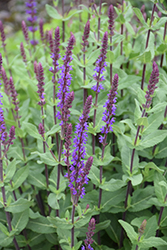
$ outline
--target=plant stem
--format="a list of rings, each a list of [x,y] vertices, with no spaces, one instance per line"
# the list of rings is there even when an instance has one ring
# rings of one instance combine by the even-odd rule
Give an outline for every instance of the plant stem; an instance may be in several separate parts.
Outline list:
[[[146,66],[146,62],[143,66],[142,78],[141,83],[141,88],[143,91],[144,85],[145,76]],[[151,27],[154,17],[154,15],[153,17],[154,13],[156,5],[156,4],[153,5],[152,13],[151,17],[150,26]],[[148,46],[149,40],[151,29],[149,29],[147,35],[146,43],[145,50]]]
[[[98,37],[97,38],[99,42],[100,39],[100,24],[101,18],[100,17],[101,13],[102,1],[103,0],[99,0],[99,12],[98,25]],[[98,47],[99,47],[99,46],[98,45]]]
[[[62,21],[62,41],[64,44],[65,38],[65,21]],[[62,0],[62,15],[64,18],[64,0]]]
[[[2,155],[1,146],[2,146],[0,142],[0,179],[1,183],[4,183],[3,176],[3,166],[2,157],[1,159]],[[5,209],[5,208],[7,205],[7,203],[5,191],[5,186],[2,186],[1,189],[3,201],[4,211]],[[10,213],[6,211],[5,211],[7,222],[9,230],[10,233],[12,231],[12,227],[11,222]],[[16,250],[20,250],[20,249],[17,242],[16,238],[14,236],[13,242],[15,246]]]
[[[74,228],[74,223],[75,209],[75,204],[73,204],[72,211],[72,215],[71,219],[72,217],[72,222],[73,226],[71,230],[71,248],[74,247],[74,230],[75,226]]]

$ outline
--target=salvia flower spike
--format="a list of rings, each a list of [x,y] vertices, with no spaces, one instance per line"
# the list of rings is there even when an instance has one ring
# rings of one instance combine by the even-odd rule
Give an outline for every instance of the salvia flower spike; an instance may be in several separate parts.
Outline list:
[[[57,96],[59,100],[59,102],[57,106],[61,109],[57,112],[57,116],[61,121],[60,125],[62,126],[64,123],[63,116],[65,107],[65,103],[67,99],[70,94],[70,90],[69,87],[71,83],[71,76],[70,72],[72,69],[73,68],[69,65],[73,58],[72,57],[72,51],[74,46],[75,40],[75,38],[73,34],[71,34],[65,54],[66,54],[63,58],[64,63],[60,69],[61,69],[60,78],[58,82],[59,84],[59,90],[57,94]]]
[[[115,114],[116,107],[115,105],[117,97],[116,99],[116,97],[118,85],[118,75],[116,74],[115,73],[112,84],[110,91],[108,95],[108,98],[104,106],[102,107],[105,107],[105,112],[104,110],[102,119],[105,123],[105,125],[100,129],[102,134],[104,134],[104,136],[100,135],[99,139],[100,143],[102,143],[105,147],[104,143],[105,145],[107,134],[112,131],[113,131],[112,126],[112,125],[115,121],[115,118],[113,117]]]
[[[107,52],[108,40],[108,34],[109,33],[105,32],[103,37],[102,44],[101,53],[96,62],[96,68],[94,69],[95,73],[93,76],[95,80],[98,83],[91,88],[91,89],[95,91],[97,93],[98,93],[103,89],[104,89],[101,83],[99,83],[105,80],[105,79],[104,75],[102,75],[104,71],[106,71],[105,67],[107,66],[106,62],[105,61]]]
[[[2,46],[5,47],[6,46],[5,41],[6,39],[3,25],[2,21],[0,19],[0,30],[1,36]]]
[[[152,65],[153,69],[149,80],[149,83],[147,88],[148,90],[147,89],[145,97],[146,99],[146,103],[142,105],[144,109],[145,108],[149,108],[151,104],[153,95],[155,90],[157,87],[156,85],[159,81],[159,70],[157,65],[154,61],[153,63],[153,67]]]
[[[27,43],[28,45],[29,40],[29,36],[27,27],[25,21],[22,21],[22,30],[25,40]]]
[[[112,36],[114,35],[114,10],[113,5],[110,5],[109,7],[108,14],[108,18],[109,18],[108,22],[109,24],[108,29],[110,30],[109,35]]]
[[[44,86],[45,85],[44,80],[45,79],[44,76],[43,68],[41,63],[39,62],[38,66],[37,64],[37,70],[35,67],[36,67],[34,62],[34,65],[34,71],[38,72],[36,73],[36,77],[38,82],[38,86],[37,84],[38,89],[37,93],[39,94],[40,101],[38,103],[42,108],[45,103],[45,99]]]
[[[92,96],[89,96],[86,101],[83,111],[83,112],[79,119],[79,123],[76,125],[76,129],[75,136],[73,141],[74,145],[73,144],[74,150],[72,154],[72,164],[70,168],[71,172],[70,175],[69,186],[71,190],[73,201],[76,205],[80,196],[82,199],[85,194],[85,189],[83,185],[88,183],[88,179],[87,176],[93,163],[93,159],[92,155],[87,161],[85,165],[84,163],[84,159],[86,154],[85,145],[85,144],[87,140],[87,134],[88,126],[87,122],[92,102]],[[65,176],[68,177],[67,173]]]
[[[34,36],[36,35],[34,35],[35,31],[39,28],[36,25],[37,18],[36,14],[37,12],[36,7],[37,3],[36,0],[27,0],[27,2],[25,3],[27,10],[26,9],[26,14],[27,14],[31,15],[27,18],[27,22],[28,21],[30,22],[30,26],[28,27],[29,31],[33,33],[33,39],[29,42],[34,46],[38,44],[38,40],[35,40]]]
[[[88,230],[88,232],[86,234],[86,240],[84,240],[85,246],[83,246],[82,245],[81,250],[93,250],[93,247],[92,249],[91,245],[94,241],[92,238],[94,234],[95,226],[95,219],[93,218],[92,217],[89,223]]]

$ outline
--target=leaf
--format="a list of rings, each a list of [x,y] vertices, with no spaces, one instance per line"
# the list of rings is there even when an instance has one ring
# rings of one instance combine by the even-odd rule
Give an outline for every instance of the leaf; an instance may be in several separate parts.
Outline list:
[[[50,217],[52,216],[48,217],[47,218],[51,224],[52,223],[55,227],[62,229],[63,230],[71,229],[73,227],[72,223],[69,223],[69,222],[64,219],[66,218],[62,218],[62,219],[58,217]]]
[[[142,182],[143,178],[142,174],[136,174],[138,175],[134,175],[131,177],[126,178],[128,179],[132,182],[132,186],[136,186],[140,184]]]
[[[36,126],[32,124],[27,122],[23,122],[22,125],[23,123],[23,128],[28,134],[37,139],[41,139],[42,138],[38,131]]]
[[[157,130],[144,137],[144,139],[140,141],[139,145],[135,148],[138,149],[140,149],[138,150],[150,147],[152,147],[157,144],[164,140],[166,138],[167,134],[167,132],[164,130]]]
[[[12,243],[13,239],[13,237],[10,237],[6,235],[0,231],[0,246],[2,247],[6,247]]]
[[[27,164],[25,167],[21,167],[16,173],[13,178],[13,185],[12,189],[15,190],[19,187],[21,186],[21,184],[25,181],[28,176],[29,172],[29,167]]]
[[[150,62],[151,60],[151,51],[149,50],[150,51],[146,51],[141,54],[137,57],[137,59],[144,63],[144,64]]]
[[[59,204],[56,198],[56,195],[52,193],[50,193],[48,197],[48,203],[51,208],[55,209],[59,209]]]
[[[161,185],[160,186],[160,182],[164,181],[166,184],[167,185],[165,177],[160,173],[156,172],[154,174],[154,181],[155,193],[158,199],[161,203],[164,203],[165,201],[165,197],[167,192],[167,188],[165,186]]]
[[[99,175],[100,177],[100,171],[97,167],[96,168],[93,164],[88,175],[88,179],[89,177],[94,185],[95,184],[97,186],[99,186],[100,182]]]
[[[139,242],[138,246],[139,244],[140,248],[147,248],[147,249],[151,247],[157,247],[163,245],[161,246],[167,245],[167,242],[160,238],[156,237],[149,237],[151,238],[144,239],[140,242]]]
[[[58,124],[54,125],[46,134],[46,136],[53,135],[61,130],[61,126]]]
[[[132,212],[136,212],[141,211],[151,206],[152,205],[148,202],[146,202],[150,200],[149,199],[153,196],[154,192],[154,188],[151,186],[147,186],[146,188],[142,189],[138,189],[133,192],[133,195],[131,199],[131,204],[129,208],[128,207],[128,211]]]
[[[131,85],[141,80],[141,77],[140,76],[130,75],[126,75],[128,76],[124,77],[120,80],[119,81],[118,90],[130,87]]]
[[[16,169],[16,159],[12,159],[14,160],[10,162],[7,167],[6,173],[4,177],[4,182],[7,183],[10,181],[15,173]]]
[[[40,188],[42,189],[46,189],[46,179],[44,175],[40,173],[36,172],[32,172],[34,173],[30,173],[30,174],[27,179],[27,180],[30,184]]]
[[[94,233],[95,232],[96,233],[100,231],[105,229],[110,226],[111,222],[110,220],[106,220],[102,222],[101,222],[97,224],[96,225]]]
[[[50,152],[43,153],[37,152],[39,151],[35,151],[33,152],[32,153],[32,154],[36,154],[40,156],[40,160],[44,163],[51,166],[57,166],[58,164],[58,160],[56,161],[55,157],[54,159]]]
[[[57,12],[56,8],[53,7],[47,4],[45,5],[47,14],[51,17],[55,19],[60,20],[62,19],[62,16]]]
[[[118,190],[117,191],[113,192],[111,192],[109,197],[109,193],[107,191],[103,191],[101,206],[101,211],[104,212],[108,212],[110,208],[115,206],[120,203],[120,202],[124,200],[125,196],[125,190],[124,189]]]
[[[28,222],[29,218],[29,210],[27,209],[23,212],[14,214],[12,221],[12,227],[13,225],[14,229],[17,229],[19,233],[25,228]]]
[[[27,228],[32,230],[32,231],[37,233],[46,234],[55,233],[56,231],[56,229],[54,225],[49,222],[47,218],[41,216],[41,217],[34,220],[30,220],[27,225]]]
[[[111,179],[110,181],[103,183],[105,184],[100,184],[99,187],[100,188],[106,191],[114,192],[115,191],[122,188],[122,187],[126,185],[126,183],[124,181],[116,179]]]
[[[145,22],[145,21],[141,12],[140,9],[136,8],[133,8],[133,10],[138,18],[143,25]]]
[[[108,50],[107,55],[106,61],[110,63],[111,65],[115,60],[115,56],[113,52],[114,51],[109,51]]]
[[[7,207],[6,206],[5,211],[13,213],[19,213],[24,211],[28,209],[33,203],[32,201],[29,201],[22,198],[19,198],[18,200],[12,203]]]
[[[134,230],[132,226],[128,223],[122,220],[118,220],[121,225],[124,229],[126,231],[127,235],[129,238],[132,244],[135,244],[137,240],[138,236],[138,235]]]
[[[146,117],[140,117],[142,118],[138,118],[137,121],[137,125],[142,126],[143,126],[147,127],[148,125],[148,118]]]

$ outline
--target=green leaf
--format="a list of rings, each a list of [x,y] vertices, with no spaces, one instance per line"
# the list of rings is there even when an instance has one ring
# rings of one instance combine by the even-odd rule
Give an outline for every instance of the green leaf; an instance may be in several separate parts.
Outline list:
[[[103,183],[105,184],[100,184],[99,187],[100,188],[106,191],[114,192],[115,191],[122,188],[122,187],[126,185],[126,183],[124,181],[116,179],[111,179],[110,181]]]
[[[63,218],[62,219],[58,217],[53,217],[49,216],[51,217],[47,217],[50,223],[54,225],[54,226],[63,230],[71,229],[73,227],[72,223],[70,223]]]
[[[61,131],[61,126],[58,124],[54,125],[46,134],[46,136],[53,135],[58,132]]]
[[[149,50],[150,51],[146,51],[139,55],[137,59],[141,61],[141,62],[145,64],[146,63],[150,62],[151,60],[151,51]]]
[[[27,122],[23,122],[22,125],[23,123],[23,127],[24,131],[25,131],[30,135],[35,138],[40,139],[42,138],[38,131],[36,126],[32,124]]]
[[[159,21],[151,28],[154,30],[156,30],[161,28],[166,21],[167,23],[167,17],[161,17]]]
[[[142,117],[138,119],[137,120],[137,125],[142,126],[143,126],[147,127],[148,125],[148,118],[146,117]]]
[[[70,13],[65,17],[62,18],[62,21],[66,21],[70,19],[70,18],[76,14],[80,13],[83,11],[81,10],[73,10],[73,12],[71,15]],[[71,12],[72,12],[72,11],[71,10]]]
[[[19,198],[18,200],[12,203],[7,207],[6,206],[5,211],[11,212],[14,213],[19,213],[24,211],[28,209],[33,203],[32,201],[29,201],[22,198]]]
[[[120,203],[120,202],[124,200],[125,196],[125,190],[124,189],[118,190],[117,191],[113,192],[110,193],[110,197],[108,191],[103,191],[102,200],[101,207],[101,211],[104,212],[108,212],[110,208],[115,206]]]
[[[115,60],[115,56],[113,52],[114,51],[109,51],[108,50],[107,55],[106,61],[110,63],[111,65]]]
[[[129,238],[132,244],[135,244],[137,240],[138,236],[138,235],[134,230],[132,226],[128,223],[122,220],[118,220],[121,225],[124,229],[126,231],[127,235]]]
[[[109,227],[111,223],[111,221],[110,220],[106,220],[100,223],[96,224],[96,227],[94,232],[96,233]]]
[[[141,81],[141,77],[140,76],[130,75],[126,75],[128,76],[124,77],[119,81],[118,90],[130,87],[131,85],[137,82]]]
[[[147,186],[146,188],[142,189],[138,189],[133,192],[133,195],[131,199],[131,204],[128,210],[131,212],[136,212],[141,211],[151,206],[152,205],[148,202],[146,202],[150,200],[149,199],[153,196],[154,192],[154,188],[151,186]]]
[[[54,225],[49,222],[47,218],[41,216],[41,217],[34,220],[30,220],[27,225],[27,228],[32,230],[34,232],[42,234],[46,234],[55,233],[56,231],[56,229]]]
[[[143,148],[142,149],[146,148],[151,147],[159,143],[165,139],[167,135],[167,132],[164,130],[157,130],[153,132],[143,138],[143,140],[141,140],[139,144],[136,148],[137,149]]]
[[[9,233],[7,228],[1,223],[0,224],[0,231],[6,235],[9,236]]]
[[[21,167],[16,173],[13,178],[13,185],[12,189],[15,190],[19,187],[21,186],[21,184],[25,181],[28,176],[29,172],[29,167],[27,164],[25,167]]]
[[[34,173],[30,173],[30,175],[29,175],[27,180],[30,184],[40,188],[42,189],[46,189],[46,179],[44,175],[38,172],[32,172]]]
[[[145,21],[141,12],[140,9],[136,8],[133,8],[133,10],[138,18],[143,25],[145,22]]]
[[[47,4],[45,5],[47,14],[51,17],[55,19],[60,20],[62,19],[62,16],[57,12],[56,8],[53,7]]]
[[[89,178],[91,179],[92,183],[96,185],[97,186],[99,186],[100,182],[99,175],[100,177],[100,171],[97,167],[96,168],[93,164],[88,175]]]
[[[154,181],[155,193],[158,199],[161,203],[164,203],[166,194],[167,193],[167,189],[166,186],[160,185],[160,182],[164,181],[166,184],[167,185],[165,177],[160,173],[156,172],[155,171],[154,177]]]
[[[59,209],[59,204],[56,198],[56,195],[52,193],[50,193],[48,197],[48,203],[51,208],[55,209]]]
[[[32,153],[32,154],[36,154],[40,156],[40,160],[44,163],[51,166],[57,166],[58,165],[58,161],[56,161],[55,157],[54,159],[50,152],[43,153],[37,152],[39,151],[35,151],[33,152]]]
[[[1,247],[5,247],[9,246],[12,242],[13,241],[13,237],[10,237],[6,235],[0,231],[0,245]]]
[[[141,183],[143,179],[143,178],[142,174],[136,174],[138,175],[134,175],[131,177],[127,177],[127,179],[128,179],[132,182],[132,186],[136,186],[140,184],[141,184]],[[124,178],[123,179],[124,181]]]
[[[163,54],[167,51],[167,47],[166,43],[162,43],[158,46],[157,51],[158,53]]]
[[[15,159],[9,163],[7,167],[6,173],[4,177],[4,182],[7,183],[10,181],[15,173],[16,169],[16,159]]]
[[[160,112],[159,110],[159,113],[157,113],[153,114],[148,117],[148,124],[146,128],[145,127],[142,134],[143,136],[149,134],[153,132],[160,126],[163,121],[164,117],[164,112]]]
[[[148,248],[146,249],[153,247],[157,247],[163,245],[161,246],[167,245],[167,242],[160,238],[156,237],[149,237],[151,238],[144,239],[140,241],[138,245],[141,247],[139,248]]]
[[[12,221],[12,227],[13,225],[14,229],[17,229],[19,233],[25,228],[28,222],[29,218],[29,210],[27,209],[23,212],[14,214]]]

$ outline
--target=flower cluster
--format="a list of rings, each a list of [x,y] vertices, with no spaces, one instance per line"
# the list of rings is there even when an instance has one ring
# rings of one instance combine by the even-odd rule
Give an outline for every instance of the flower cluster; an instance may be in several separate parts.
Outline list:
[[[109,20],[108,21],[109,24],[108,29],[110,30],[110,34],[109,32],[110,36],[113,36],[114,34],[114,30],[113,32],[114,28],[114,10],[113,5],[110,5],[109,8],[108,12],[108,16]]]
[[[50,45],[51,49],[51,52],[52,50],[51,56],[53,63],[54,69],[52,66],[49,70],[54,74],[56,74],[57,73],[59,69],[58,64],[59,66],[58,61],[58,60],[60,57],[59,53],[60,51],[59,47],[60,43],[60,33],[59,28],[58,26],[55,30],[55,37],[54,41],[52,38],[51,41]],[[56,82],[55,81],[54,77],[53,76],[52,81]]]
[[[69,87],[71,83],[71,74],[69,73],[72,69],[73,68],[69,65],[73,58],[72,57],[72,50],[74,46],[75,40],[75,38],[73,34],[71,34],[65,54],[66,54],[63,58],[64,63],[62,67],[59,68],[61,69],[60,78],[58,82],[59,84],[59,90],[57,94],[58,99],[60,100],[57,106],[61,109],[57,112],[57,116],[61,121],[60,125],[63,125],[64,123],[63,117],[64,115],[66,107],[65,103],[70,93]]]
[[[101,129],[101,133],[105,135],[104,136],[100,135],[99,140],[104,146],[106,142],[106,140],[107,135],[110,131],[114,131],[112,129],[112,125],[115,121],[115,118],[112,116],[115,115],[116,106],[115,105],[116,101],[116,97],[118,84],[118,76],[119,75],[115,74],[113,80],[111,88],[109,94],[108,93],[108,98],[104,106],[102,106],[106,108],[104,112],[103,111],[103,116],[102,120],[106,123]]]
[[[15,106],[15,111],[18,112],[19,108],[18,104],[19,106],[19,100],[18,102],[17,95],[18,95],[15,88],[13,81],[13,79],[14,78],[10,77],[9,82],[9,87],[10,95],[12,98],[12,102]],[[17,118],[19,118],[18,116]]]
[[[40,101],[37,103],[42,107],[45,103],[45,99],[44,94],[45,96],[44,89],[44,84],[45,86],[44,79],[45,79],[44,76],[42,64],[39,62],[38,66],[37,63],[34,62],[34,70],[36,74],[36,78],[38,82],[37,87],[38,87],[38,91],[37,92],[39,95]]]
[[[1,20],[0,21],[0,30],[1,36],[2,46],[5,47],[6,46],[5,42],[6,38],[5,36],[3,24]]]
[[[86,51],[85,47],[88,46],[88,40],[87,40],[89,36],[90,30],[90,24],[89,19],[86,24],[84,29],[84,33],[82,37],[83,43],[80,44],[83,46],[82,50],[85,54]]]
[[[101,53],[96,62],[96,68],[93,70],[97,72],[93,75],[93,76],[95,80],[98,83],[91,88],[91,89],[95,91],[97,93],[101,92],[99,91],[103,89],[104,89],[101,83],[99,83],[105,80],[104,76],[101,76],[105,70],[105,66],[107,66],[106,62],[105,62],[107,50],[108,42],[108,34],[109,33],[105,32],[103,37],[102,44]]]
[[[22,21],[22,31],[26,42],[28,43],[29,39],[29,37],[27,27],[25,21]]]
[[[146,104],[144,104],[142,105],[144,109],[145,108],[149,108],[151,104],[152,100],[152,97],[156,88],[158,87],[156,85],[159,81],[159,70],[157,65],[154,61],[153,63],[153,67],[152,65],[153,69],[149,80],[148,88],[147,86],[148,91],[147,89],[145,97],[146,99]]]
[[[94,232],[93,232],[95,229],[95,220],[96,219],[92,218],[89,223],[88,230],[88,232],[86,234],[87,237],[85,241],[84,239],[85,246],[82,246],[81,250],[93,250],[93,247],[92,249],[91,245],[94,241],[92,238],[94,234]]]
[[[39,22],[39,27],[41,39],[42,42],[44,42],[45,38],[43,28],[43,19],[41,18]]]
[[[79,123],[76,125],[76,129],[75,136],[73,141],[74,145],[73,144],[74,150],[72,154],[72,164],[70,168],[71,171],[69,181],[69,186],[74,197],[73,201],[76,205],[80,196],[82,199],[84,194],[85,196],[85,189],[83,185],[88,183],[88,179],[87,176],[93,163],[93,156],[89,157],[86,163],[87,164],[84,164],[84,160],[86,153],[85,146],[87,139],[87,132],[88,126],[87,122],[92,102],[92,96],[89,96],[86,101],[83,111],[83,112],[79,119]],[[66,173],[65,177],[69,177]]]
[[[70,123],[71,124],[67,124],[67,126],[65,134],[65,149],[64,151],[65,159],[64,161],[69,168],[70,163],[69,160],[70,155],[71,155],[70,151],[70,147],[72,143],[71,144],[71,140],[72,136],[71,137],[72,131],[72,124]],[[68,173],[68,179],[69,177],[69,171]]]
[[[37,5],[36,0],[27,0],[26,4],[25,2],[27,8],[26,13],[30,15],[27,19],[27,22],[28,20],[31,24],[32,25],[28,27],[29,31],[33,33],[33,40],[30,41],[33,46],[34,46],[39,43],[38,42],[38,41],[34,39],[34,32],[39,28],[35,26],[35,24],[37,20],[36,12],[37,14],[36,5]]]
[[[20,46],[20,50],[22,58],[23,58],[23,62],[26,64],[27,63],[26,54],[25,52],[23,43],[21,42]]]

